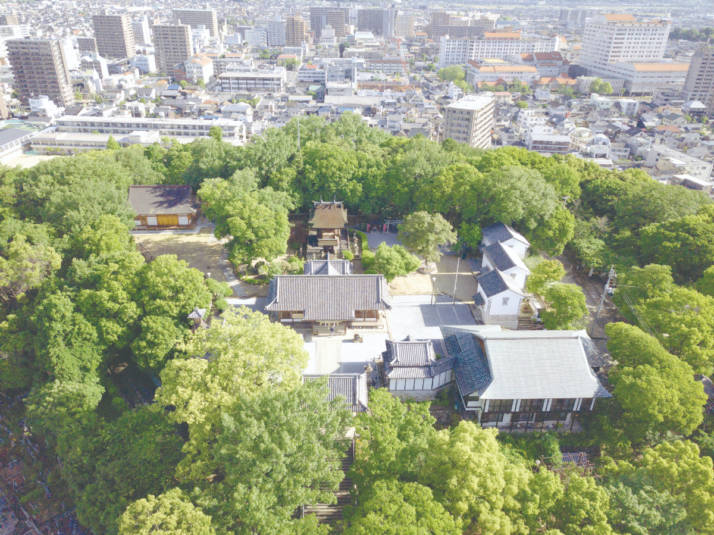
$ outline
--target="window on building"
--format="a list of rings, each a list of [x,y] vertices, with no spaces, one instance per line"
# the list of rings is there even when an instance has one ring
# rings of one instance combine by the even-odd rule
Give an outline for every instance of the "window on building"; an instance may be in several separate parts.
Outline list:
[[[507,400],[490,400],[488,408],[488,412],[511,412],[513,403],[512,398]]]
[[[551,412],[564,411],[572,411],[575,403],[575,399],[569,398],[563,399],[553,399],[551,405]]]
[[[503,297],[502,300],[502,304],[503,306],[507,306],[509,302],[510,297]]]
[[[520,407],[519,412],[538,412],[543,410],[544,400],[542,399],[525,399],[520,401]]]

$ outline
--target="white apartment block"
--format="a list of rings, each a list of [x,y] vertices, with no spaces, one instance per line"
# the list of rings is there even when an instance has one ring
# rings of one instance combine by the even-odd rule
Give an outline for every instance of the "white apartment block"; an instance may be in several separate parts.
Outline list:
[[[63,116],[56,120],[55,125],[58,131],[65,132],[110,134],[114,136],[130,134],[143,131],[158,132],[163,136],[186,138],[209,137],[210,128],[216,126],[221,128],[224,140],[234,144],[245,143],[245,126],[243,122],[224,119],[208,120],[190,119],[136,118],[127,116],[119,117]]]
[[[495,101],[492,95],[469,95],[447,106],[445,110],[445,119],[444,138],[449,138],[461,143],[465,143],[473,147],[486,149],[491,147],[491,132],[495,124],[494,112],[495,108]]]
[[[571,137],[565,134],[561,134],[549,127],[545,126],[535,126],[528,131],[526,135],[526,143],[528,150],[550,154],[565,154],[571,151]]]
[[[403,59],[397,58],[391,59],[369,59],[365,61],[365,67],[368,72],[376,72],[388,75],[395,75],[406,76],[408,72],[408,68],[407,64]]]
[[[185,62],[185,71],[187,80],[193,83],[198,83],[200,82],[207,83],[213,75],[214,71],[213,66],[213,62],[209,56],[199,55],[191,58]]]
[[[506,58],[528,53],[557,51],[559,47],[558,38],[523,37],[520,32],[485,32],[483,38],[477,39],[450,39],[447,35],[440,38],[439,67],[464,64],[471,60],[498,58]]]
[[[269,92],[278,93],[284,91],[286,80],[286,71],[284,67],[277,67],[270,71],[245,71],[227,72],[218,76],[219,87],[221,92],[235,93],[240,92]]]
[[[589,19],[584,29],[582,51],[580,62],[583,66],[598,74],[612,64],[619,63],[656,61],[663,58],[672,21],[662,19],[648,20],[638,20],[630,14],[608,14]]]

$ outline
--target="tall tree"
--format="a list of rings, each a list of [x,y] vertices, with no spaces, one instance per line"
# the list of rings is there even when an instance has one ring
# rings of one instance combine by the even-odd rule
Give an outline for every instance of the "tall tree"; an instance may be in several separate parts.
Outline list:
[[[120,518],[118,535],[215,535],[215,531],[211,524],[211,518],[192,503],[187,495],[178,488],[174,488],[157,496],[149,495],[130,504]]]
[[[295,512],[300,505],[335,502],[334,492],[343,478],[341,458],[347,449],[345,434],[350,416],[342,400],[327,401],[327,390],[324,381],[309,381],[304,384],[289,390],[265,390],[251,398],[241,398],[221,411],[220,424],[213,444],[203,444],[199,463],[181,476],[190,484],[198,486],[197,503],[210,514],[221,531],[243,534],[262,533],[268,535],[290,532]]]
[[[399,239],[408,250],[421,257],[428,262],[437,262],[441,256],[440,247],[455,242],[457,237],[451,225],[439,214],[430,214],[424,211],[419,211],[411,214],[405,218],[403,223],[399,225]]]
[[[545,287],[543,292],[543,296],[547,304],[547,309],[540,313],[544,324],[547,329],[572,329],[581,327],[588,312],[585,295],[580,287],[574,284],[558,283],[553,283]]]

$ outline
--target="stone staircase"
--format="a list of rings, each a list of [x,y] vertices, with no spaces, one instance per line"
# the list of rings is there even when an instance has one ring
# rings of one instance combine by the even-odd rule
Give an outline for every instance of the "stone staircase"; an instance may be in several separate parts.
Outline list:
[[[303,515],[314,514],[320,523],[324,523],[332,525],[343,519],[343,512],[346,505],[352,505],[352,500],[351,491],[353,487],[351,479],[345,477],[340,484],[338,489],[335,493],[337,500],[335,504],[321,504],[307,505],[303,507]],[[354,461],[354,445],[351,443],[348,450],[342,460],[341,469],[346,476]]]

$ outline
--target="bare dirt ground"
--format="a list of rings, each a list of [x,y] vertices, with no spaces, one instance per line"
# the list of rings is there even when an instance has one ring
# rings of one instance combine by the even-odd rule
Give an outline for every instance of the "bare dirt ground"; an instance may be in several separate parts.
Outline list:
[[[146,233],[144,234],[135,234],[135,239],[141,252],[151,258],[165,254],[174,254],[180,259],[184,260],[192,267],[198,269],[204,273],[209,273],[212,278],[222,282],[228,282],[223,269],[223,258],[224,246],[211,233],[185,234],[161,233]]]
[[[456,281],[456,290],[455,294],[456,300],[463,302],[472,301],[477,289],[477,284],[474,277],[473,264],[469,258],[459,261],[456,255],[443,255],[437,266],[437,273],[425,274],[417,272],[401,277],[395,278],[389,285],[391,295],[430,295],[434,293],[454,297],[454,286]],[[457,266],[458,264],[458,280],[456,280]]]

